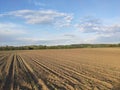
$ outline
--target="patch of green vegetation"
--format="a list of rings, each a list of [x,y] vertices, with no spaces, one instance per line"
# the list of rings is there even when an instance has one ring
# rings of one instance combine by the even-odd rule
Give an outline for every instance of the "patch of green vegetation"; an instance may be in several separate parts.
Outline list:
[[[71,45],[62,45],[52,46],[38,45],[24,46],[1,46],[0,49],[1,51],[4,50],[2,51],[7,50],[33,50],[46,49],[64,49],[77,48],[98,48],[111,47],[120,47],[120,44],[73,44]]]

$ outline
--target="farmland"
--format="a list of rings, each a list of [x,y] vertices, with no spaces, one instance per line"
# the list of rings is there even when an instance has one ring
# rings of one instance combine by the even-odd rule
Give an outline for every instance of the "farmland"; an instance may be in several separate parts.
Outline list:
[[[57,49],[35,50],[7,51],[1,51],[0,54],[0,90],[120,90],[120,48],[82,48],[80,49]]]

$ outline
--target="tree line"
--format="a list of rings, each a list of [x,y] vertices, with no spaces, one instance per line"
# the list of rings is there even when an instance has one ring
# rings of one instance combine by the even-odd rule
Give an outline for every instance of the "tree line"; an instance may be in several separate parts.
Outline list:
[[[23,46],[0,46],[0,50],[2,51],[3,50],[33,50],[46,49],[64,49],[77,48],[98,48],[111,47],[120,47],[120,44],[73,44],[69,45],[63,45],[51,46],[41,45],[37,45]]]

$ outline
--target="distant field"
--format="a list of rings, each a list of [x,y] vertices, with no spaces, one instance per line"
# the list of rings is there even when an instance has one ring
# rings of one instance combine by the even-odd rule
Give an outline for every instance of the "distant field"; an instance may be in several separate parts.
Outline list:
[[[20,51],[0,51],[0,90],[120,90],[120,48],[83,48],[79,49],[68,49],[40,50]]]

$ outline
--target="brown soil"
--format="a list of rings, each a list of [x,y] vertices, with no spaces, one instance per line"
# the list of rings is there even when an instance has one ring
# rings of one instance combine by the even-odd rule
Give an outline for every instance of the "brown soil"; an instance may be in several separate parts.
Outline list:
[[[85,49],[72,49],[42,50],[22,51],[1,51],[0,54],[0,90],[120,90],[120,48],[87,48]]]

